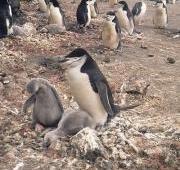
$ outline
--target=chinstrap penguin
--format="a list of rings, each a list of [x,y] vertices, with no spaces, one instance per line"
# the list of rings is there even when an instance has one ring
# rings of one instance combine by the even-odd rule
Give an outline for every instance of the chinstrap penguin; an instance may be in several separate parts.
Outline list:
[[[120,24],[122,33],[126,35],[128,35],[126,34],[132,35],[132,34],[134,30],[134,21],[133,16],[130,10],[129,9],[128,4],[124,1],[120,1],[118,4],[118,8],[116,14],[117,17]]]
[[[111,11],[107,13],[106,20],[104,23],[102,34],[102,38],[104,46],[109,48],[112,49],[116,49],[121,47],[121,40],[120,38],[121,30],[118,19],[117,18],[115,14],[115,12]]]
[[[83,27],[83,29],[88,26],[89,26],[91,19],[91,14],[90,5],[94,3],[93,1],[87,0],[81,0],[80,4],[78,6],[76,14],[77,20],[77,24],[78,28],[82,29]]]
[[[19,16],[20,14],[20,0],[9,0],[9,2],[11,6],[13,16]]]
[[[47,6],[48,20],[49,24],[55,24],[59,26],[62,30],[66,30],[65,17],[64,13],[60,5],[57,0],[49,0],[49,2]]]
[[[108,117],[110,118],[114,116],[117,112],[117,108],[114,104],[114,102],[111,90],[106,79],[100,70],[98,66],[91,56],[89,55],[87,51],[81,48],[78,48],[74,50],[69,54],[63,57],[54,57],[44,59],[43,61],[38,64],[40,64],[44,66],[48,66],[48,63],[56,65],[57,65],[58,62],[60,66],[61,64],[61,68],[65,70],[65,74],[69,84],[71,93],[74,97],[75,100],[78,104],[81,110],[83,110],[90,114],[97,126],[100,125],[104,125],[106,122]]]
[[[12,10],[8,0],[1,0],[0,3],[0,38],[6,37],[7,36],[13,33],[12,25],[13,23],[12,14]]]
[[[168,21],[168,14],[166,5],[160,0],[158,1],[157,2],[155,6],[155,10],[153,18],[153,23],[155,28],[160,28],[162,29],[167,27]]]
[[[141,25],[141,23],[145,15],[147,7],[146,6],[145,2],[142,1],[140,2],[135,3],[134,8],[133,6],[132,12],[134,19],[136,25]]]
[[[34,78],[28,83],[26,87],[27,91],[32,95],[27,99],[22,108],[22,113],[26,113],[28,109],[31,105],[33,105],[32,118],[32,127],[35,128],[37,124],[39,124],[46,127],[57,127],[58,123],[61,118],[64,111],[59,97],[56,90],[47,80],[40,78]]]

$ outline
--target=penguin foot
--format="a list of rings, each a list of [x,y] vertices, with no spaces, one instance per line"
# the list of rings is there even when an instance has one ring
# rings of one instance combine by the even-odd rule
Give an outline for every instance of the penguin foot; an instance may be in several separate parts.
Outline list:
[[[37,132],[41,132],[46,128],[42,125],[37,123],[35,126],[35,131]]]

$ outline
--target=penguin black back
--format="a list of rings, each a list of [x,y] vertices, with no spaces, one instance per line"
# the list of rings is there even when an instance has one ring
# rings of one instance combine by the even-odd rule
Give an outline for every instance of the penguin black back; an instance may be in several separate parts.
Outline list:
[[[127,17],[130,18],[132,17],[132,14],[130,10],[129,9],[127,2],[123,1],[120,1],[119,4],[122,5],[123,5],[123,10],[126,11],[127,11]]]
[[[67,58],[76,57],[81,57],[86,56],[87,58],[85,62],[81,68],[80,71],[83,73],[87,74],[89,78],[92,88],[95,93],[98,93],[97,83],[101,82],[101,83],[105,84],[105,85],[107,89],[107,93],[109,102],[111,106],[113,112],[116,113],[117,113],[117,111],[115,107],[113,98],[111,90],[108,83],[106,79],[100,70],[98,66],[91,56],[90,56],[88,52],[82,48],[78,48],[76,49],[66,56]]]
[[[88,21],[88,14],[87,1],[89,0],[81,0],[81,2],[78,7],[77,10],[76,15],[78,24],[84,26],[85,26]]]
[[[137,2],[133,8],[132,11],[133,16],[138,15],[140,14],[142,5],[142,2]]]
[[[10,33],[10,30],[12,26],[12,14],[11,7],[8,0],[1,0],[0,3],[0,38],[2,38],[6,36]]]
[[[116,15],[114,11],[111,11],[107,12],[107,15],[111,15],[116,17],[111,21],[114,22],[116,24],[115,27],[117,33],[121,33],[121,29],[120,24]]]

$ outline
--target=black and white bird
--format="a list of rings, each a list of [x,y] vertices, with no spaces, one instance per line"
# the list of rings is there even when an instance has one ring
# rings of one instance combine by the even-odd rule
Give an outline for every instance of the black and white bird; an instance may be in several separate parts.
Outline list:
[[[163,0],[159,0],[159,2],[158,0],[155,6],[155,10],[153,18],[153,23],[155,28],[160,28],[162,29],[167,27],[168,21],[168,14],[166,5],[161,1]]]
[[[40,11],[43,12],[47,12],[47,6],[49,2],[49,0],[38,0],[39,6]]]
[[[48,65],[48,63],[56,65],[58,64],[65,70],[65,74],[69,84],[71,93],[74,97],[75,100],[78,104],[81,110],[83,110],[89,114],[93,119],[97,127],[99,125],[103,125],[106,123],[108,116],[111,117],[115,116],[116,111],[116,107],[115,107],[113,98],[111,90],[106,79],[96,63],[93,59],[88,53],[87,51],[81,48],[77,48],[69,54],[63,57],[55,57],[47,58],[40,64],[43,65]]]
[[[142,22],[146,12],[147,7],[145,3],[146,2],[141,1],[136,3],[135,2],[134,8],[133,6],[132,12],[134,19],[136,25],[141,25]]]
[[[104,46],[109,48],[112,49],[117,49],[121,47],[121,37],[120,39],[121,30],[119,22],[114,11],[111,11],[107,13],[106,20],[104,23],[102,34],[102,38]]]
[[[81,0],[80,4],[78,6],[76,14],[78,27],[80,28],[84,28],[88,26],[89,26],[91,19],[91,14],[90,5],[93,4],[93,1],[87,0]]]
[[[90,4],[91,17],[94,18],[96,18],[99,12],[98,6],[96,0],[91,0],[92,2],[92,4]]]
[[[48,6],[47,9],[48,7],[47,11],[48,15],[49,19],[48,17],[49,24],[55,24],[59,26],[62,30],[66,30],[65,17],[64,13],[60,5],[57,0],[49,0]]]
[[[12,13],[11,7],[8,0],[1,0],[0,3],[0,38],[6,37],[7,36],[13,33],[12,24],[13,24]]]
[[[118,8],[116,14],[117,17],[121,27],[122,34],[128,35],[126,34],[132,35],[132,34],[134,30],[134,21],[133,16],[129,8],[127,3],[125,1],[122,1],[118,2]]]
[[[9,2],[11,6],[13,16],[19,16],[20,14],[20,0],[9,0]]]

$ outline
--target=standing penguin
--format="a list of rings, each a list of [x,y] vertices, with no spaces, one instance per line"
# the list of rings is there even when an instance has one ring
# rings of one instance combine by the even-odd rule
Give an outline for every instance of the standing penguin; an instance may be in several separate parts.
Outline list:
[[[0,3],[0,38],[2,38],[13,33],[12,24],[13,23],[12,16],[12,12],[11,7],[8,0],[1,0]]]
[[[104,46],[105,46],[111,49],[116,49],[120,47],[121,47],[120,35],[121,31],[119,23],[117,18],[115,14],[115,12],[111,11],[107,13],[106,21],[105,22],[103,28],[102,34],[102,38]]]
[[[96,18],[98,13],[99,13],[99,11],[96,0],[92,0],[92,4],[90,4],[91,17],[94,18]]]
[[[117,10],[116,15],[120,24],[122,33],[126,35],[128,35],[126,34],[132,35],[132,34],[134,30],[134,21],[133,16],[130,10],[129,9],[128,4],[124,1],[120,1],[118,4],[119,8]]]
[[[61,28],[63,29],[61,30],[66,30],[65,18],[64,13],[61,8],[58,2],[56,1],[58,0],[50,0],[48,6],[48,16],[49,16],[48,20],[49,24],[56,24]]]
[[[39,4],[39,8],[41,12],[47,12],[47,7],[48,1],[46,0],[38,0]]]
[[[47,66],[48,64],[55,65],[59,64],[64,70],[65,68],[66,77],[69,83],[71,92],[74,97],[75,100],[78,104],[81,110],[83,110],[89,114],[92,118],[96,125],[96,126],[100,125],[104,125],[104,124],[107,120],[108,116],[111,117],[116,113],[116,109],[115,109],[113,97],[110,88],[106,79],[100,70],[96,63],[88,53],[87,51],[81,48],[77,48],[69,54],[63,57],[46,58],[43,62],[39,63],[44,66],[45,65]]]
[[[167,8],[165,4],[160,0],[158,2],[157,0],[156,7],[153,19],[153,23],[155,28],[161,28],[161,29],[166,27],[168,22],[168,17]]]
[[[137,2],[134,6],[132,10],[132,12],[134,19],[136,25],[141,25],[141,23],[143,19],[146,12],[147,6],[146,8],[146,4],[142,1],[141,2]]]
[[[91,19],[91,14],[90,5],[93,4],[93,1],[85,0],[81,0],[81,1],[77,9],[76,15],[77,19],[77,23],[79,28],[86,28],[84,27],[89,26]]]
[[[11,4],[12,14],[15,16],[19,16],[20,14],[20,0],[9,0],[10,6]]]

